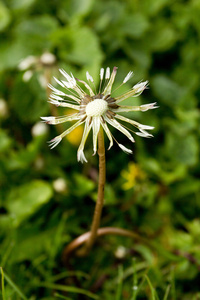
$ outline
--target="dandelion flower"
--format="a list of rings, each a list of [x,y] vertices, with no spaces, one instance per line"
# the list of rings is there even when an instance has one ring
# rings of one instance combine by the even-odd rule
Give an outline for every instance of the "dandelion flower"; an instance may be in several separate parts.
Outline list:
[[[65,131],[50,141],[50,145],[51,149],[57,146],[65,136],[71,132],[80,125],[84,123],[84,130],[77,154],[78,161],[87,162],[84,153],[84,146],[89,133],[92,128],[93,134],[93,150],[95,155],[97,148],[97,137],[101,126],[106,134],[110,142],[109,149],[113,146],[113,139],[117,142],[119,147],[125,152],[129,154],[133,151],[121,144],[114,138],[109,129],[108,124],[114,127],[125,135],[132,142],[134,142],[134,138],[126,127],[118,121],[122,121],[131,124],[140,131],[134,133],[137,135],[144,137],[153,137],[147,130],[152,130],[154,127],[138,123],[119,114],[120,112],[141,111],[143,112],[152,109],[157,108],[156,103],[152,103],[138,106],[123,106],[118,104],[127,98],[139,96],[148,85],[148,81],[141,82],[133,86],[131,90],[117,97],[112,97],[112,88],[117,71],[117,67],[114,67],[112,73],[110,72],[110,68],[106,68],[105,75],[105,87],[102,89],[102,82],[104,78],[104,69],[101,67],[100,74],[100,85],[98,93],[94,92],[91,86],[93,85],[94,81],[92,76],[86,71],[86,75],[87,82],[77,79],[71,74],[66,73],[63,69],[59,69],[65,79],[60,81],[54,77],[55,81],[63,88],[68,91],[66,92],[55,88],[49,83],[49,87],[52,91],[49,102],[57,106],[72,108],[77,111],[69,116],[55,117],[42,117],[43,121],[49,124],[58,124],[71,121],[76,121],[75,124],[70,127]],[[126,83],[132,76],[133,72],[130,71],[124,79],[122,84]],[[80,87],[79,83],[84,85],[88,92],[86,92]]]

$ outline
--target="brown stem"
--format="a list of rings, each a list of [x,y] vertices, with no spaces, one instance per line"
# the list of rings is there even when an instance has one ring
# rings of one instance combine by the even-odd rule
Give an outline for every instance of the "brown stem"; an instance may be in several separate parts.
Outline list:
[[[104,190],[106,178],[106,173],[105,154],[104,135],[103,130],[101,127],[98,136],[98,145],[99,165],[99,170],[98,191],[98,195],[92,222],[90,234],[83,248],[79,251],[79,255],[84,256],[88,254],[92,247],[95,241],[97,236],[97,232],[100,225],[101,216],[104,202]]]
[[[88,241],[91,235],[91,232],[87,232],[78,237],[74,240],[68,245],[66,247],[63,252],[63,260],[66,264],[67,262],[67,261],[72,252],[76,250],[76,248],[80,247],[80,246]],[[109,234],[119,235],[122,236],[126,236],[131,238],[142,239],[139,235],[131,231],[125,229],[113,227],[105,227],[103,228],[99,228],[96,233],[96,236],[101,236]],[[78,255],[80,255],[81,256],[83,254],[82,251],[78,251]]]

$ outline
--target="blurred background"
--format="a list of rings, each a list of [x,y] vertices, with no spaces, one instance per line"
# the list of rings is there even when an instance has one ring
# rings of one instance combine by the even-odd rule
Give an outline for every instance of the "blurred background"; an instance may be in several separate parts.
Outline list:
[[[43,300],[60,299],[168,299],[195,300],[200,299],[200,178],[199,154],[200,38],[200,0],[105,0],[98,1],[92,0],[2,0],[0,4],[0,215],[1,268],[3,300],[12,299],[39,299]],[[139,97],[126,100],[127,105],[136,105],[157,102],[160,108],[143,113],[132,113],[126,115],[142,123],[155,127],[152,140],[135,136],[136,143],[132,146],[123,135],[112,128],[112,132],[119,142],[133,149],[133,155],[127,155],[115,145],[106,153],[107,165],[107,181],[105,193],[105,203],[101,226],[121,227],[136,232],[142,239],[133,240],[125,237],[107,236],[99,239],[89,256],[85,258],[72,257],[67,269],[62,263],[62,252],[65,246],[76,237],[89,230],[93,213],[97,191],[98,167],[98,156],[92,156],[92,140],[90,135],[85,148],[88,164],[77,163],[77,151],[83,131],[81,127],[71,133],[55,149],[50,150],[47,143],[60,132],[61,128],[40,123],[40,116],[69,114],[69,110],[55,108],[48,103],[48,81],[56,86],[53,76],[62,79],[58,69],[62,68],[85,81],[85,72],[89,71],[98,87],[100,67],[119,67],[114,87],[118,86],[131,69],[135,76],[120,89],[121,94],[141,80],[149,80],[149,88]],[[67,287],[73,288],[69,294]]]

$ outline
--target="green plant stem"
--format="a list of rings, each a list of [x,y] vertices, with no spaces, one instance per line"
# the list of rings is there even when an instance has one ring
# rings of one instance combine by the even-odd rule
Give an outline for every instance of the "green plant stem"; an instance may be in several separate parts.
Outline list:
[[[104,201],[104,190],[106,178],[106,169],[105,154],[104,135],[103,130],[101,127],[98,136],[98,146],[99,166],[99,170],[98,191],[98,195],[92,222],[90,234],[83,248],[79,251],[79,255],[80,255],[84,256],[88,254],[92,247],[95,241],[97,236],[97,232],[99,228],[102,212]]]

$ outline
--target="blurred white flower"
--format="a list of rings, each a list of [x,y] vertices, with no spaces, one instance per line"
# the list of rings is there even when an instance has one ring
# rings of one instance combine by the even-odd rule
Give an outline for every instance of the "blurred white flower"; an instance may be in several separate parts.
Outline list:
[[[19,66],[18,64],[18,69],[22,71],[26,70],[33,66],[36,62],[37,64],[37,60],[38,60],[36,56],[29,56],[20,61]]]
[[[56,62],[56,58],[54,54],[47,52],[46,52],[42,54],[40,58],[41,63],[47,65],[51,65],[55,63]]]
[[[28,82],[31,78],[33,75],[33,71],[29,70],[28,70],[23,74],[23,78],[22,76],[24,82]]]
[[[46,124],[39,122],[37,123],[33,126],[31,130],[32,134],[34,137],[43,135],[47,133],[48,131],[48,126]]]
[[[67,189],[67,184],[65,180],[66,179],[61,178],[57,178],[57,179],[53,181],[53,187],[56,192],[61,193],[65,192]]]
[[[124,258],[127,252],[126,248],[124,246],[120,245],[120,247],[119,245],[115,252],[115,256],[119,259],[120,259]]]
[[[112,97],[111,92],[117,71],[117,67],[114,67],[112,72],[110,75],[110,68],[107,68],[105,78],[106,83],[105,88],[101,90],[102,86],[102,82],[104,75],[104,69],[100,69],[100,87],[98,93],[94,92],[90,84],[94,82],[92,77],[87,71],[86,73],[87,83],[74,77],[71,73],[71,76],[62,69],[60,71],[65,78],[65,80],[59,80],[55,78],[55,81],[63,88],[72,93],[66,93],[53,87],[52,85],[48,85],[52,91],[49,102],[58,106],[71,108],[77,111],[69,116],[57,117],[43,117],[40,119],[49,124],[58,124],[71,121],[75,121],[77,122],[61,134],[50,141],[51,150],[61,142],[62,138],[68,134],[78,126],[84,123],[85,125],[82,138],[77,155],[78,161],[87,162],[84,153],[84,148],[86,140],[90,131],[93,130],[93,149],[95,154],[97,150],[97,138],[101,125],[110,141],[109,149],[113,146],[113,138],[122,150],[127,153],[132,153],[132,150],[128,149],[123,145],[117,142],[116,139],[113,137],[107,124],[111,125],[128,137],[132,143],[134,139],[129,131],[118,120],[129,123],[138,129],[139,131],[134,133],[143,137],[153,137],[145,130],[151,130],[155,127],[144,125],[118,114],[119,112],[142,111],[157,108],[156,102],[139,106],[123,106],[119,105],[120,102],[130,97],[135,97],[140,95],[147,86],[148,81],[137,83],[131,90],[124,94],[116,97]],[[131,71],[124,79],[122,84],[126,83],[131,78],[133,73]],[[88,94],[83,90],[77,82],[82,83],[88,91]]]

